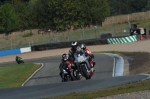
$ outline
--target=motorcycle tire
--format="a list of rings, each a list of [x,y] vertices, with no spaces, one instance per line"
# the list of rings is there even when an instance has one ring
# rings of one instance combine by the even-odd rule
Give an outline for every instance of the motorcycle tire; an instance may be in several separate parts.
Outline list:
[[[91,79],[91,77],[90,72],[89,74],[85,66],[85,65],[83,65],[81,66],[83,74],[86,79],[86,80]]]
[[[66,79],[67,81],[71,81],[70,78],[71,77],[67,75]]]
[[[24,63],[23,59],[22,61],[21,59],[20,63]]]
[[[79,80],[80,80],[80,76],[78,71],[76,71],[76,79]]]
[[[80,80],[80,78],[78,70],[73,70],[72,74],[75,80]]]
[[[65,75],[62,82],[66,82],[71,81],[71,79],[69,75]]]

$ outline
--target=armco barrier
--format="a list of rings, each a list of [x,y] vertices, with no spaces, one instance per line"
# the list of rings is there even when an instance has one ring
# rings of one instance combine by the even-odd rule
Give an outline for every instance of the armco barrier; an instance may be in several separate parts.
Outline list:
[[[111,38],[107,39],[108,44],[116,44],[127,43],[137,41],[137,36],[135,35],[132,36],[124,37],[115,38]]]
[[[47,44],[37,45],[31,46],[31,50],[34,51],[40,51],[44,50],[55,49],[64,48],[71,47],[71,43],[72,41],[68,42],[64,42],[56,43],[51,43]],[[80,45],[80,43],[83,43],[87,45],[101,45],[108,44],[107,41],[107,39],[91,39],[87,40],[84,40],[78,41]]]
[[[8,50],[2,51],[0,52],[0,56],[4,56],[16,54],[20,54],[21,53],[20,48],[18,49]]]

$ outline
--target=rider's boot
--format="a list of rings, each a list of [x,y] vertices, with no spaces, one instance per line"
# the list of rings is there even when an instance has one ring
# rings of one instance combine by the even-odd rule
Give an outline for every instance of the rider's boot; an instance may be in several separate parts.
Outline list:
[[[94,67],[96,63],[95,62],[94,60],[93,62],[93,67]]]
[[[62,75],[62,72],[60,72],[59,75],[60,75],[62,79],[61,82],[64,82]]]
[[[78,79],[82,80],[82,76],[80,72],[79,71],[79,76],[80,78]]]
[[[92,58],[91,62],[93,66],[94,67],[96,63],[95,62]]]
[[[95,72],[94,68],[95,62],[92,60],[90,60],[91,72],[91,76],[93,76]]]
[[[93,76],[95,72],[94,68],[92,66],[91,68],[91,76]]]

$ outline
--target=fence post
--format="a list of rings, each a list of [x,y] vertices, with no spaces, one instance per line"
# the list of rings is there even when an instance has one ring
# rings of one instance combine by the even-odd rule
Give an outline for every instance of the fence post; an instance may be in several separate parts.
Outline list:
[[[115,23],[113,23],[114,28],[113,37],[117,36],[116,35],[116,30]]]
[[[70,29],[69,31],[67,27],[68,35],[68,41],[70,41]]]
[[[11,41],[11,49],[13,49],[12,44],[12,38]]]
[[[95,38],[97,38],[97,34],[98,26],[98,21],[96,21],[95,32]]]
[[[83,28],[83,34],[82,35],[84,39],[84,26]]]

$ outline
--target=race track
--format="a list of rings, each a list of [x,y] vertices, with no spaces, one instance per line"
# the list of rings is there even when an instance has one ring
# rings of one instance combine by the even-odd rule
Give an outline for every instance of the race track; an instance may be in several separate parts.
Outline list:
[[[40,61],[38,62],[44,63],[45,66],[36,74],[32,77],[32,79],[25,84],[25,86],[34,85],[44,84],[57,83],[61,82],[61,80],[59,74],[59,67],[58,69],[60,62],[61,58],[59,55],[58,57],[48,58],[40,60],[35,60],[35,62]],[[112,77],[113,68],[113,64],[114,60],[113,58],[107,55],[103,54],[95,54],[95,61],[96,63],[95,68],[96,72],[94,76],[91,78],[94,79],[101,78]],[[85,80],[85,78],[82,79]]]
[[[59,69],[58,69],[61,57],[60,56],[48,58],[36,59],[25,61],[27,63],[44,63],[44,67],[39,71],[26,83],[25,82],[25,86],[16,88],[0,89],[0,98],[5,99],[37,99],[46,97],[50,97],[60,95],[67,94],[73,92],[78,92],[91,90],[109,87],[112,86],[123,84],[130,82],[137,81],[144,79],[148,77],[147,75],[138,75],[126,76],[116,77],[112,77],[113,72],[113,68],[114,60],[113,58],[105,54],[95,54],[95,58],[96,64],[95,68],[96,72],[94,76],[93,76],[91,80],[85,80],[84,77],[81,81],[65,82],[61,82],[61,80],[59,76]],[[15,64],[15,62],[11,62],[11,63],[0,64],[0,66],[5,65],[9,66],[10,65]]]

